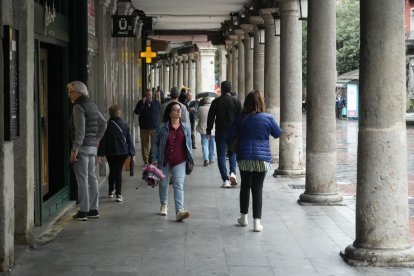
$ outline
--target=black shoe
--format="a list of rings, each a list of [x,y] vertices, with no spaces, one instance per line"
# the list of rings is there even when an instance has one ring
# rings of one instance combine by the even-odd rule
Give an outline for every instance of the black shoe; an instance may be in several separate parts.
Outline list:
[[[87,216],[88,212],[83,212],[79,211],[72,217],[74,220],[83,221],[87,221]]]
[[[99,218],[99,213],[97,209],[93,209],[95,210],[91,210],[87,213],[87,217],[90,218]]]
[[[197,149],[197,147],[196,146],[192,146],[193,149]]]
[[[204,160],[204,162],[203,166],[208,166],[209,164],[210,163],[206,160]]]

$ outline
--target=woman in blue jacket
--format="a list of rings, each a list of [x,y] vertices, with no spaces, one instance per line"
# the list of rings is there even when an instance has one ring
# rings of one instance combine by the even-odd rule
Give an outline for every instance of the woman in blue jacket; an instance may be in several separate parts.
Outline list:
[[[190,213],[184,209],[184,184],[186,172],[186,163],[194,164],[192,156],[192,150],[191,129],[189,125],[181,122],[181,114],[182,112],[180,104],[175,101],[167,105],[164,114],[163,121],[158,128],[152,146],[152,159],[163,172],[167,176],[171,173],[174,192],[176,220],[181,221],[189,217]],[[163,216],[167,215],[169,177],[166,176],[161,182],[159,186],[159,194],[161,205],[159,214]]]
[[[254,225],[254,231],[259,232],[264,229],[260,222],[262,213],[262,197],[263,183],[267,172],[271,167],[271,155],[269,141],[270,135],[276,138],[281,137],[282,131],[271,115],[264,112],[264,103],[259,91],[256,90],[249,93],[246,98],[244,103],[243,112],[234,122],[230,131],[229,140],[230,143],[238,139],[236,151],[241,178],[240,203],[240,211],[241,215],[237,222],[243,226],[247,226],[248,222],[247,217],[249,206],[250,189],[252,192],[253,213]]]
[[[117,104],[110,106],[109,111],[110,118],[107,123],[107,128],[98,148],[98,156],[106,156],[109,166],[109,170],[108,183],[109,187],[108,194],[111,199],[116,193],[116,202],[123,202],[122,191],[122,170],[126,159],[130,156],[132,161],[135,154],[135,148],[133,143],[128,125],[120,118],[121,114],[121,109]]]

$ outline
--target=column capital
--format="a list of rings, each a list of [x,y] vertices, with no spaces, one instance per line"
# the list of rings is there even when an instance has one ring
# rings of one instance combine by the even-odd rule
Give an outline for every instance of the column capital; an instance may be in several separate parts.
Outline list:
[[[255,26],[259,25],[264,23],[263,18],[260,16],[250,16],[249,18],[249,22]]]
[[[281,16],[287,14],[291,13],[299,17],[299,7],[297,1],[282,1],[280,4],[280,9],[279,9]]]
[[[252,29],[254,29],[252,24],[241,24],[240,26],[243,31],[244,31],[245,35],[246,35],[251,32],[254,30]]]
[[[179,55],[181,56],[177,56],[176,58],[178,62],[182,62],[184,58],[182,57],[184,56]]]
[[[244,30],[240,29],[237,29],[235,30],[234,31],[235,34],[238,38],[239,43],[243,38],[244,40]]]
[[[272,13],[278,10],[279,9],[273,8],[268,8],[266,9],[261,9],[259,10],[259,14],[260,14],[264,21],[265,25],[273,25],[274,23],[274,22],[273,18]]]
[[[194,58],[195,57],[195,53],[188,53],[188,59],[192,61]]]
[[[188,55],[186,54],[182,54],[183,62],[184,63],[186,63],[188,60]]]

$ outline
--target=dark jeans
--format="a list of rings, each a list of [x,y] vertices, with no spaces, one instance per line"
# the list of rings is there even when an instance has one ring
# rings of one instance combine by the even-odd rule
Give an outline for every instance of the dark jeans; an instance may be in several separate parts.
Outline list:
[[[227,174],[226,161],[226,153],[228,150],[228,146],[227,141],[228,137],[228,133],[227,131],[223,132],[216,131],[215,135],[216,143],[217,157],[217,161],[221,176],[223,181],[229,180],[229,175]],[[232,173],[236,174],[236,154],[230,151],[228,153],[229,157],[230,173]]]
[[[266,172],[256,172],[240,171],[241,178],[240,201],[240,214],[248,214],[249,204],[250,188],[252,192],[253,214],[253,219],[261,219],[262,209],[262,196],[263,184]]]
[[[125,161],[128,157],[128,155],[122,155],[120,156],[107,156],[107,160],[109,165],[109,175],[108,179],[109,189],[109,193],[111,193],[115,188],[116,195],[121,195],[122,193],[122,171]]]

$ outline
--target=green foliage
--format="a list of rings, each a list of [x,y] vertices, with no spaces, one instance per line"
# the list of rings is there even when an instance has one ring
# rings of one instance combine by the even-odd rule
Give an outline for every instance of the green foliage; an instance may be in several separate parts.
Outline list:
[[[340,0],[337,5],[337,26],[336,31],[337,65],[337,70],[339,75],[359,68],[360,30],[360,0]]]
[[[339,75],[359,68],[360,29],[360,0],[341,0],[337,2],[337,13],[336,40],[337,70]],[[303,39],[302,44],[303,82],[305,86],[307,75],[307,25],[306,21],[303,21],[302,32],[302,37]]]

